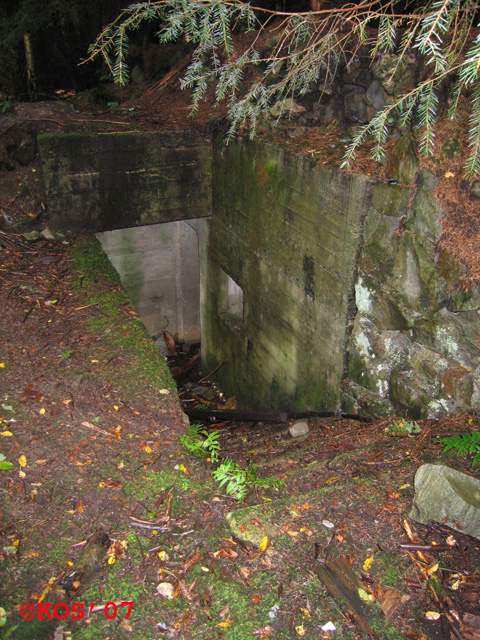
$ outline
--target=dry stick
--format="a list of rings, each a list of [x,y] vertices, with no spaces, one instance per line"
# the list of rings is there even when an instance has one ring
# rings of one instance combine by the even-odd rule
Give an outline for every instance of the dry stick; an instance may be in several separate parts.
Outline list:
[[[186,371],[193,367],[194,363],[201,357],[201,351],[198,351],[193,357],[189,359],[187,363],[186,363],[176,371],[174,372],[173,376],[174,378],[178,377]]]
[[[433,551],[431,552],[438,551],[445,551],[452,550],[453,547],[449,545],[432,545],[410,544],[400,544],[399,542],[398,546],[403,549],[417,551],[428,551],[426,552]]]
[[[85,421],[81,423],[84,426],[98,432],[103,435],[111,438],[114,437],[114,434],[108,432],[100,428],[95,426],[89,422]]]
[[[229,362],[229,359],[227,358],[209,373],[198,381],[197,384],[199,384],[204,381],[208,379],[214,374],[222,367]]]

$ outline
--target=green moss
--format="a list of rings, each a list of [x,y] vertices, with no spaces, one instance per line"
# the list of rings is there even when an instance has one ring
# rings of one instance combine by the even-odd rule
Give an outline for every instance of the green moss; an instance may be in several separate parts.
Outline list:
[[[84,294],[86,304],[92,305],[89,321],[89,329],[101,336],[112,353],[121,353],[124,361],[128,362],[128,366],[118,367],[113,362],[108,371],[111,378],[128,393],[134,393],[138,387],[147,388],[149,385],[158,389],[167,389],[176,393],[176,386],[169,371],[164,358],[151,339],[142,323],[128,312],[130,302],[121,286],[119,277],[96,239],[91,237],[78,239],[72,252],[73,270],[77,277],[75,284]]]

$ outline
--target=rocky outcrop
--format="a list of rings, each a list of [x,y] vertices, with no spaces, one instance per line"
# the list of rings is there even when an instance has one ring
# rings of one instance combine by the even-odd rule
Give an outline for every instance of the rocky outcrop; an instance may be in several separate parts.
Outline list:
[[[418,174],[414,184],[379,184],[374,187],[372,206],[364,221],[364,242],[359,261],[355,293],[356,313],[347,346],[347,362],[342,401],[343,410],[376,415],[385,413],[407,415],[413,418],[437,417],[453,411],[478,409],[480,397],[480,357],[479,328],[480,290],[463,291],[460,286],[461,266],[436,248],[442,229],[442,211],[434,196],[437,180],[429,171],[422,169]],[[388,164],[392,175],[412,183],[418,168],[411,141],[406,136],[398,140]]]

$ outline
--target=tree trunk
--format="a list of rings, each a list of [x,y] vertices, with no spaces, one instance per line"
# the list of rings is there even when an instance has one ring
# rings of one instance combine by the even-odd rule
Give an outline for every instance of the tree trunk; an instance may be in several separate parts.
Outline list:
[[[27,75],[28,85],[28,89],[30,98],[35,97],[36,93],[36,83],[33,51],[30,34],[28,32],[24,32],[23,39],[25,52]]]

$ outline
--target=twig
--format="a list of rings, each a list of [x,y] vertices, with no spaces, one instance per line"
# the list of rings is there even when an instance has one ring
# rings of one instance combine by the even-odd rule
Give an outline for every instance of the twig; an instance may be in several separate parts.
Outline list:
[[[94,425],[87,421],[82,422],[83,427],[84,426],[100,433],[101,434],[110,438],[114,437],[114,434],[108,432]]]
[[[432,545],[410,544],[400,544],[399,542],[398,546],[403,549],[417,551],[428,551],[426,552],[433,551],[431,552],[438,551],[447,551],[452,549],[452,546],[448,545]]]

